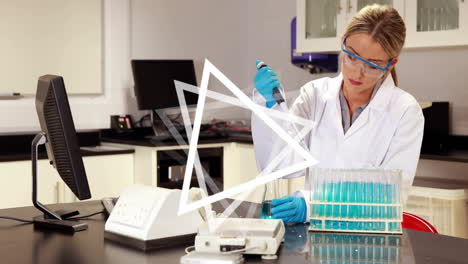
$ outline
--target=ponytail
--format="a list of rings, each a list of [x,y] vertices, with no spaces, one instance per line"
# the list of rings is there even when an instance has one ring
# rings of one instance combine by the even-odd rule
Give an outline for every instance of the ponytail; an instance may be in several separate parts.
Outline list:
[[[391,71],[391,75],[395,84],[395,86],[398,86],[398,80],[397,76],[396,69],[394,66]]]

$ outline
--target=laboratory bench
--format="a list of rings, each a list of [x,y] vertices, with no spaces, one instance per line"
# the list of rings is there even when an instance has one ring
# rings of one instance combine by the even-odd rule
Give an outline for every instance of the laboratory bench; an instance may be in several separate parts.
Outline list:
[[[292,225],[287,225],[284,242],[278,251],[278,259],[267,263],[374,263],[442,263],[446,264],[455,263],[465,263],[468,258],[468,240],[446,236],[405,229],[402,235],[332,233],[308,232],[308,226],[302,224]],[[0,220],[0,258],[2,263],[33,263],[37,264],[72,263],[180,263],[180,258],[185,254],[184,249],[194,241],[187,241],[183,245],[147,252],[125,247],[104,239],[104,226],[107,215],[101,214],[82,221],[88,223],[88,229],[74,234],[69,234],[37,229],[30,224],[20,224],[16,222],[7,220]],[[78,209],[82,215],[93,213],[104,209],[99,201],[91,201],[67,204],[50,205],[50,209]],[[40,214],[38,210],[32,207],[0,209],[0,216],[8,216],[29,219]],[[260,205],[244,202],[236,210],[237,215],[245,216],[251,204],[257,212]],[[245,256],[245,263],[266,263],[258,256]],[[213,205],[214,210],[219,212],[223,209],[218,202]]]
[[[77,137],[93,199],[100,199],[111,196],[118,196],[123,189],[133,183],[135,147],[109,146],[100,143],[100,130],[77,131]],[[0,182],[0,208],[18,207],[31,205],[32,178],[31,171],[31,142],[37,133],[31,132],[1,133],[0,138]],[[76,198],[60,177],[54,167],[50,165],[44,145],[41,145],[38,150],[38,199],[43,203],[56,203],[75,202]]]

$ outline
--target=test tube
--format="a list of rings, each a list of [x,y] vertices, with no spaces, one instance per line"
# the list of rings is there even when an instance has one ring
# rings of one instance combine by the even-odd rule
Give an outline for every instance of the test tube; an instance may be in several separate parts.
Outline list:
[[[311,219],[319,216],[319,206],[313,202],[317,202],[319,199],[319,191],[320,189],[318,184],[314,173],[313,172],[310,176],[310,180],[312,188],[310,209],[311,211],[310,219],[310,226],[317,229],[317,225],[319,221],[317,220]]]
[[[320,201],[319,200],[319,195],[320,189],[314,173],[311,178],[311,182],[313,190],[312,195],[312,202]],[[311,204],[311,207],[312,217],[318,217],[319,215],[319,206],[316,204]]]
[[[399,190],[400,186],[399,181],[399,177],[393,177],[394,179],[393,192],[392,199],[394,204],[400,203],[400,196],[399,198],[400,193]],[[395,206],[393,206],[393,209],[392,218],[398,218],[399,216],[399,207]]]
[[[386,200],[388,204],[392,204],[393,203],[392,190],[393,174],[389,174],[386,180],[385,193]],[[391,206],[387,206],[386,208],[385,206],[386,212],[386,218],[392,218],[392,208]]]
[[[335,171],[334,175],[332,177],[332,182],[333,190],[332,201],[339,204],[340,200],[341,183],[340,178],[341,178],[340,171]],[[333,217],[340,217],[340,206],[338,205],[334,205],[333,208]]]
[[[334,189],[332,184],[333,180],[331,177],[332,173],[330,173],[330,170],[326,170],[325,172],[324,170],[324,185],[326,186],[324,192],[325,190],[325,198],[326,202],[332,202],[333,198],[333,189]],[[333,217],[333,206],[328,204],[326,206],[325,212],[325,216],[328,217]],[[332,229],[332,221],[328,220],[324,223],[326,224],[326,229]]]
[[[344,203],[348,203],[349,201],[349,181],[347,171],[343,172],[341,187],[341,202]],[[350,206],[346,205],[342,205],[341,208],[341,215],[339,215],[343,218],[348,218],[349,216],[348,211]],[[348,222],[343,221],[340,228],[344,230],[348,229]]]
[[[362,183],[360,182],[359,175],[355,175],[354,179],[355,193],[355,202],[358,203],[362,203],[364,199],[363,198],[364,194],[363,193],[362,187]],[[363,217],[363,213],[362,212],[363,206],[361,205],[356,205],[355,208],[355,217],[358,219]],[[362,222],[355,222],[355,229],[358,230],[362,230]]]
[[[379,194],[377,193],[378,187],[377,189],[378,180],[376,176],[377,175],[368,175],[373,177],[370,183],[371,190],[370,191],[370,202],[373,203],[377,203]],[[370,209],[371,209],[371,218],[375,219],[374,220],[378,218],[377,216],[377,212],[378,206],[372,205]],[[377,222],[372,222],[371,225],[372,230],[377,230]]]
[[[316,197],[316,201],[321,202],[323,202],[323,194],[324,192],[322,182],[322,178],[317,169],[312,170],[312,176],[313,182],[316,187],[316,191],[317,195]],[[319,217],[323,217],[324,215],[324,206],[320,204],[316,204],[314,205],[315,209],[315,214]],[[314,221],[315,227],[321,229],[322,227],[322,220],[318,219]]]
[[[318,201],[323,202],[325,201],[325,187],[322,175],[319,174],[317,169],[316,171],[315,169],[314,173],[318,188],[319,188],[318,193]],[[321,217],[325,216],[325,207],[323,204],[319,204],[321,205],[318,205],[319,211],[319,216]]]
[[[342,192],[341,197],[342,197],[341,201],[344,203],[349,203],[351,199],[350,188],[351,184],[350,183],[350,176],[348,172],[345,172],[345,174],[343,177],[343,182],[341,186],[342,190]],[[349,205],[345,205],[341,206],[341,217],[345,218],[349,218],[350,216],[351,209]],[[349,229],[350,227],[350,223],[352,222],[347,221],[343,224],[341,229]]]
[[[384,202],[384,183],[386,175],[385,170],[383,170],[383,172],[379,174],[378,182],[377,187],[378,185],[377,194],[377,202],[382,205],[377,206],[377,218],[378,218],[380,222],[378,224],[378,230],[382,231],[385,227],[382,221],[384,217],[384,206],[382,206]]]
[[[363,182],[363,191],[364,201],[362,202],[366,203],[366,204],[371,202],[371,184],[369,180],[368,175],[367,173],[363,173],[364,177]],[[366,205],[363,205],[364,209],[363,216],[368,219],[371,217],[370,212],[370,206]],[[364,230],[370,230],[370,222],[364,222]]]

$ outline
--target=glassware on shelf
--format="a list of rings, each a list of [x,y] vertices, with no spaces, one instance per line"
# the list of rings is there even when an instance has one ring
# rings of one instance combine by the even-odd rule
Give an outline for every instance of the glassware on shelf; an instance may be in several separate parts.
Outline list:
[[[458,23],[459,19],[459,4],[458,0],[446,0],[442,1],[426,0],[417,0],[417,7],[418,8],[417,15],[417,32],[434,31],[440,31],[458,29],[459,27]]]

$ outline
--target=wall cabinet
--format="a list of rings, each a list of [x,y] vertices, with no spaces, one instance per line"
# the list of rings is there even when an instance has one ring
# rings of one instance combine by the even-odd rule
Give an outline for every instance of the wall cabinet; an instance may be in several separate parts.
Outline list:
[[[133,183],[133,154],[120,154],[119,155],[89,156],[83,157],[84,164],[93,200],[97,200],[107,197],[117,197],[125,187]],[[2,178],[0,186],[0,208],[6,208],[28,206],[32,206],[32,192],[31,161],[16,161],[14,162],[0,162],[0,175]],[[74,195],[60,178],[56,170],[49,164],[48,160],[39,160],[38,165],[38,200],[44,204],[71,202],[78,201]]]
[[[304,52],[323,52],[338,51],[340,47],[340,39],[344,29],[347,15],[343,4],[344,0],[331,1],[327,0],[297,0],[297,32],[296,36],[297,45],[296,52],[300,53]]]
[[[462,0],[446,0],[442,1],[438,0],[414,0],[412,1],[405,1],[405,5],[406,11],[409,15],[405,17],[405,21],[407,28],[407,38],[406,47],[410,48],[423,47],[450,46],[468,45],[468,1]]]
[[[405,48],[431,47],[468,45],[468,10],[466,0],[449,0],[445,1],[431,0],[340,0],[333,1],[326,0],[297,0],[297,47],[296,52],[300,53],[311,52],[337,52],[341,50],[341,38],[350,19],[360,10],[367,5],[376,3],[389,5],[397,9],[404,20],[407,28]]]

